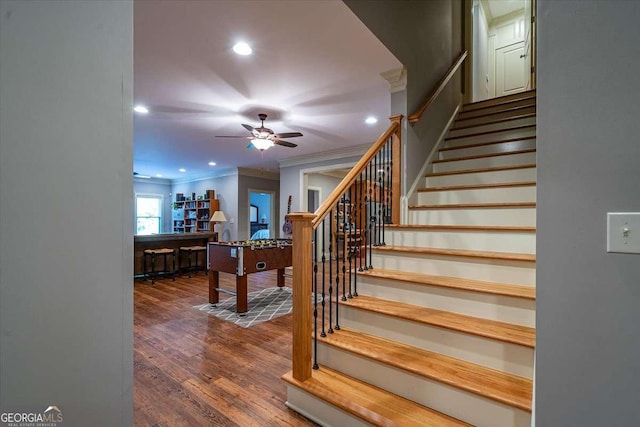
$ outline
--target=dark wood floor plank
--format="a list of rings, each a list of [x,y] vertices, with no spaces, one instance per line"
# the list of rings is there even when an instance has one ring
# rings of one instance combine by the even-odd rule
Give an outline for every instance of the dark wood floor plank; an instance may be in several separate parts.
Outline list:
[[[287,385],[279,378],[291,369],[291,314],[245,329],[201,312],[192,306],[208,303],[208,277],[201,273],[190,278],[180,276],[174,281],[163,277],[152,285],[149,281],[135,280],[134,285],[134,421],[137,426],[282,426],[300,427],[316,425],[285,406]],[[249,275],[249,292],[276,285],[276,271],[270,271]],[[221,288],[234,289],[235,276],[220,273]],[[285,283],[290,287],[290,278]]]

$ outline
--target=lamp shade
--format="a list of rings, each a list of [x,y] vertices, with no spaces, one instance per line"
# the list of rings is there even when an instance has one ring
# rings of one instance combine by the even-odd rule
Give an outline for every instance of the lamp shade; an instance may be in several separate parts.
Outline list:
[[[210,220],[210,222],[216,223],[221,222],[226,222],[227,220],[223,212],[224,211],[218,210],[220,211],[215,211],[213,215]]]

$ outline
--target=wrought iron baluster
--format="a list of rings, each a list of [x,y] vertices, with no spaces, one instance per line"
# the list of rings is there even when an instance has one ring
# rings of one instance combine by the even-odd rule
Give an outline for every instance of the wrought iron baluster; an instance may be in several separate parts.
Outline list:
[[[322,324],[321,337],[326,337],[325,326],[325,282],[326,272],[325,267],[326,267],[325,244],[325,226],[326,218],[322,220],[322,226],[321,230],[322,238],[322,246],[321,244],[322,252],[322,300],[321,304],[322,308]],[[317,244],[316,246],[316,252],[317,250]],[[317,301],[317,296],[315,296],[315,297]]]
[[[317,262],[317,228],[313,230],[314,235],[313,240],[314,244],[312,245],[313,255],[313,276],[312,280],[313,288],[312,293],[314,301],[313,302],[314,309],[313,312],[314,319],[314,323],[313,330],[314,328],[313,341],[313,350],[314,354],[313,359],[313,369],[318,369],[317,357],[318,339],[317,333],[318,325],[318,311],[317,307],[318,305],[317,301],[318,289],[318,280],[317,276],[318,271]]]
[[[333,289],[332,285],[333,279],[333,250],[334,246],[333,241],[334,237],[333,232],[333,224],[334,212],[335,211],[331,210],[328,216],[329,224],[329,319],[328,323],[329,323],[328,333],[334,333],[332,326],[333,322],[332,297]]]
[[[339,252],[339,246],[338,242],[339,230],[338,231],[339,223],[339,201],[336,207],[336,215],[335,219],[336,235],[335,241],[336,247],[336,273],[335,282],[336,286],[335,299],[335,309],[336,313],[335,330],[340,330],[339,321],[339,305],[340,283],[340,274],[339,269],[340,265]]]
[[[367,181],[367,185],[369,197],[368,207],[369,223],[369,233],[370,239],[368,244],[369,248],[369,262],[368,269],[373,269],[372,262],[372,252],[374,236],[373,229],[373,223],[375,219],[373,213],[373,204],[372,200],[373,194],[372,182],[371,181],[373,178],[373,164],[371,161],[369,164],[369,180]]]
[[[348,237],[347,232],[347,200],[346,202],[347,193],[345,192],[342,196],[343,213],[342,218],[342,277],[342,295],[341,300],[346,301],[346,262],[347,240]]]
[[[348,278],[349,282],[348,289],[348,293],[347,298],[353,298],[352,289],[352,281],[354,276],[352,276],[352,268],[354,244],[354,231],[355,225],[353,219],[354,208],[353,199],[353,186],[354,185],[350,186],[348,191],[349,197],[349,208],[348,229],[348,233],[347,254],[349,266],[348,271]]]

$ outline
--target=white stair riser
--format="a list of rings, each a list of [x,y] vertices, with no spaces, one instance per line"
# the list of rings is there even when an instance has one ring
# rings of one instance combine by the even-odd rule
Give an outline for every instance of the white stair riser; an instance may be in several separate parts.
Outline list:
[[[535,226],[536,222],[536,210],[534,206],[531,208],[482,208],[448,209],[409,209],[409,224],[434,225],[483,225],[490,226],[494,225],[515,226]]]
[[[490,399],[429,379],[400,370],[388,366],[354,354],[324,344],[318,348],[318,355],[323,365],[344,371],[348,375],[379,387],[383,387],[393,393],[463,421],[482,427],[516,427],[531,426],[530,414],[519,409],[513,408]]]
[[[481,116],[492,113],[510,110],[514,108],[519,107],[535,106],[536,102],[535,98],[527,98],[519,100],[508,103],[505,103],[479,109],[471,110],[464,110],[460,111],[458,117],[462,119]]]
[[[396,301],[477,317],[531,327],[535,327],[535,301],[527,299],[510,297],[428,285],[363,276],[359,276],[357,286],[358,294],[371,296],[382,299]]]
[[[503,427],[530,426],[530,414],[478,395],[429,379],[399,370],[366,358],[324,344],[319,347],[319,357],[323,365],[338,369],[350,375],[368,383],[388,390],[395,394],[399,395],[463,421],[479,426]],[[394,378],[393,382],[388,380]]]
[[[408,229],[396,230],[385,230],[385,244],[391,246],[409,246],[431,248],[458,249],[484,251],[527,253],[535,253],[536,247],[536,236],[534,232],[475,231],[421,230]]]
[[[477,258],[444,256],[440,255],[418,255],[410,253],[383,253],[374,251],[371,264],[375,268],[405,271],[434,275],[457,277],[484,281],[488,281],[509,284],[520,284],[528,286],[535,286],[535,263],[519,261],[508,261]]]
[[[509,152],[521,150],[534,149],[536,148],[536,139],[524,139],[515,141],[501,143],[467,148],[463,148],[451,150],[439,151],[439,159],[448,159],[457,158],[465,156],[469,156],[498,153]]]
[[[507,107],[517,101],[523,100],[534,99],[535,101],[535,92],[521,92],[506,96],[494,98],[463,105],[462,111],[474,111],[480,108],[485,109],[490,106],[498,106],[502,108]]]
[[[502,120],[527,114],[536,114],[536,108],[534,104],[526,107],[513,110],[508,110],[496,111],[491,113],[485,111],[485,115],[473,117],[458,116],[458,117],[453,125],[453,128],[481,125],[493,122],[498,120]]]
[[[455,190],[427,191],[418,191],[418,204],[423,205],[446,204],[460,204],[479,203],[536,202],[536,185],[531,185],[527,186],[465,189]]]
[[[536,125],[536,116],[532,117],[520,118],[501,122],[475,126],[467,128],[452,130],[448,133],[447,137],[455,137],[467,135],[473,135],[475,134],[512,128],[527,125]]]
[[[340,326],[372,335],[459,359],[494,369],[532,379],[533,371],[533,360],[534,350],[531,348],[483,337],[454,330],[420,323],[364,310],[360,310],[341,303],[340,310]],[[320,358],[319,363],[325,363]]]
[[[491,133],[480,135],[463,137],[447,140],[445,140],[444,147],[446,148],[458,146],[500,141],[524,137],[535,136],[536,134],[535,127],[529,127],[522,129],[512,129],[499,132]]]
[[[457,171],[461,170],[470,169],[486,168],[504,166],[528,164],[536,163],[536,152],[532,152],[528,153],[522,153],[506,155],[479,158],[463,160],[448,161],[443,163],[433,163],[433,172]]]
[[[430,176],[425,178],[425,187],[433,187],[482,184],[489,184],[513,182],[519,182],[536,181],[536,167],[530,167],[528,168],[523,168],[484,172],[476,173],[466,173],[450,175]]]
[[[290,384],[287,384],[287,400],[286,405],[295,411],[312,420],[324,427],[370,427],[370,424],[363,421],[332,405],[325,402]]]

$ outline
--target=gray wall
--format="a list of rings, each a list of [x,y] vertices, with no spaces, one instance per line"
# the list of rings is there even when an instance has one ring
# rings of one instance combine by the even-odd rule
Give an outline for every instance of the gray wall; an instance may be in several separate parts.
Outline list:
[[[224,213],[227,219],[226,223],[216,224],[215,231],[219,233],[219,240],[236,240],[238,235],[238,226],[237,222],[238,214],[238,174],[224,176],[183,183],[175,183],[172,187],[172,200],[175,200],[176,193],[183,193],[186,197],[195,192],[196,196],[205,194],[206,190],[210,189],[215,190],[215,194],[220,203],[220,208]]]
[[[610,211],[640,211],[640,165],[640,105],[638,101],[640,66],[638,42],[640,38],[640,1],[560,1],[538,0],[538,129],[537,338],[536,417],[538,426],[640,426],[640,344],[638,340],[640,320],[640,255],[606,253],[606,213]]]
[[[284,224],[284,219],[287,213],[287,206],[289,194],[292,196],[291,212],[306,212],[306,205],[303,206],[303,192],[306,193],[307,189],[303,181],[302,176],[305,170],[311,171],[324,168],[329,169],[338,165],[354,165],[363,156],[360,155],[356,156],[350,156],[338,159],[326,160],[298,165],[283,167],[280,170],[280,224]],[[279,237],[290,237],[285,235],[279,227]],[[323,195],[325,198],[329,195]]]
[[[132,425],[132,368],[133,330],[132,247],[133,207],[132,150],[133,8],[131,1],[4,1],[0,1],[0,274],[0,401],[3,411],[14,409],[42,412],[50,405],[57,405],[63,412],[65,426]]]
[[[133,185],[134,197],[138,194],[148,194],[161,195],[164,197],[163,202],[163,208],[162,213],[163,217],[161,233],[173,233],[171,201],[173,201],[171,189],[171,182],[167,180],[163,180],[135,179]],[[134,217],[133,232],[136,233],[135,214],[135,199],[133,213]]]
[[[406,108],[399,108],[394,102],[393,113],[412,114],[423,104],[429,94],[435,87],[462,49],[462,0],[409,0],[405,1],[389,0],[374,1],[358,0],[345,0],[346,4],[400,61],[407,68],[407,85]],[[413,182],[460,100],[460,82],[459,73],[457,77],[450,82],[446,90],[442,92],[436,104],[432,106],[415,127],[403,127],[405,137],[403,183],[405,191]]]

